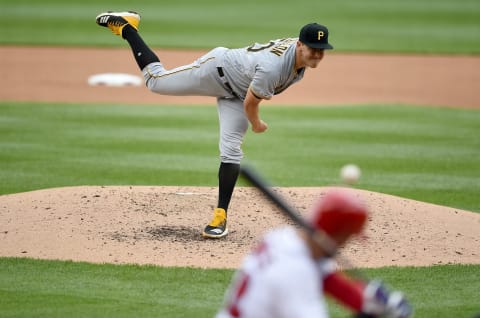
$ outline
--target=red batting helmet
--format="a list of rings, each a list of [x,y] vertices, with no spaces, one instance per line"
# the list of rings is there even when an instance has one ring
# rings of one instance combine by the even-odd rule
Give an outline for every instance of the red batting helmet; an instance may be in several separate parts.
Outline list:
[[[340,190],[336,189],[328,192],[318,203],[314,208],[311,222],[316,229],[324,232],[333,239],[338,238],[345,238],[351,236],[349,235],[360,233],[367,219],[367,210],[362,201],[349,191],[345,189]]]

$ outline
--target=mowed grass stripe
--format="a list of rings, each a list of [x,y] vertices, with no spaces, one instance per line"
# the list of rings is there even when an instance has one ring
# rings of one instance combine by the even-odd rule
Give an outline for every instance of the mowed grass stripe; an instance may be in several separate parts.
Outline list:
[[[264,118],[270,123],[268,142],[272,149],[286,149],[274,152],[252,150],[260,148],[267,138],[249,135],[245,144],[246,152],[260,161],[261,168],[267,174],[275,177],[276,184],[286,185],[290,184],[315,186],[329,184],[335,184],[339,182],[338,172],[343,164],[351,162],[358,164],[362,169],[363,175],[358,186],[375,191],[400,195],[423,201],[478,210],[474,192],[479,190],[480,165],[477,159],[480,154],[480,146],[478,138],[473,137],[479,132],[478,122],[480,113],[474,110],[459,110],[400,106],[365,106],[321,108],[286,108],[273,111],[268,108],[263,109]],[[465,205],[458,203],[464,200],[469,202]],[[294,180],[304,180],[300,184]]]
[[[263,134],[247,133],[243,146],[247,161],[253,162],[278,186],[320,186],[338,184],[340,167],[347,163],[356,163],[362,168],[363,174],[358,187],[374,191],[403,196],[408,198],[476,211],[480,210],[477,196],[479,188],[480,164],[476,158],[480,158],[479,130],[480,112],[474,110],[396,106],[365,106],[307,107],[262,107],[262,116],[269,124],[269,130]],[[215,107],[207,106],[77,105],[11,103],[1,103],[0,110],[2,120],[0,142],[3,151],[0,155],[1,169],[0,193],[11,193],[43,188],[77,185],[185,185],[212,186],[217,185],[218,153],[218,117]]]
[[[123,0],[114,1],[110,0],[100,2],[92,0],[65,2],[61,0],[43,0],[40,5],[37,0],[8,1],[2,0],[0,15],[0,44],[92,46],[108,46],[125,47],[125,43],[94,24],[96,14],[109,10],[136,10],[142,14],[141,32],[147,42],[153,47],[187,48],[242,47],[276,38],[297,36],[300,28],[307,23],[314,21],[327,25],[331,31],[331,41],[337,51],[412,52],[431,53],[480,54],[478,17],[480,13],[480,3],[476,0],[436,0],[433,6],[431,1],[373,0],[366,1],[346,0],[339,2],[300,0],[295,2],[267,0],[263,1],[245,0],[240,3],[216,0],[202,1],[186,0],[181,3],[150,0],[139,0],[132,5],[131,1]],[[271,14],[271,7],[275,7],[275,15]],[[307,8],[304,10],[295,10],[295,8]]]
[[[7,317],[184,317],[200,318],[212,317],[220,306],[226,289],[233,275],[233,270],[225,269],[165,268],[151,266],[97,264],[12,258],[0,258],[0,315]],[[389,287],[403,291],[415,308],[415,317],[436,317],[440,318],[461,317],[473,317],[478,311],[478,300],[477,293],[479,286],[478,275],[479,265],[444,265],[431,267],[390,267],[362,270],[365,276],[379,278]],[[348,317],[347,311],[330,301],[333,318]]]
[[[10,123],[2,126],[1,148],[5,150],[1,153],[3,182],[2,188],[22,183],[28,187],[40,188],[64,185],[87,184],[116,184],[120,183],[141,184],[171,184],[192,182],[196,183],[205,182],[206,176],[211,176],[212,184],[216,178],[213,172],[218,160],[218,126],[216,122],[217,115],[215,108],[208,107],[201,111],[199,107],[188,109],[180,107],[172,109],[173,116],[168,113],[169,108],[157,107],[115,106],[89,106],[35,105],[18,104],[11,106],[12,114],[5,108],[1,108],[2,116],[11,118]],[[32,173],[32,180],[25,179],[28,173]]]
[[[230,279],[231,271],[205,270],[186,268],[162,268],[151,266],[126,265],[122,266],[67,262],[30,260],[26,259],[0,258],[0,316],[31,317],[146,317],[211,317],[215,309],[220,305],[226,281]]]

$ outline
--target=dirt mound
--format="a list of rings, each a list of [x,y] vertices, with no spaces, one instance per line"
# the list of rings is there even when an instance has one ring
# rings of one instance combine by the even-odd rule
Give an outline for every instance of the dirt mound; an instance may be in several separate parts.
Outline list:
[[[221,268],[236,268],[243,257],[266,231],[289,222],[253,188],[236,188],[231,205],[229,219],[230,234],[224,240],[204,240],[199,233],[210,219],[218,190],[212,187],[74,187],[43,190],[0,196],[0,256],[29,257],[47,259],[58,259],[104,263],[128,263]],[[371,213],[365,238],[353,242],[341,251],[355,266],[366,267],[467,263],[480,264],[479,214],[361,190],[354,191],[366,201]],[[278,188],[279,192],[304,214],[328,188]]]

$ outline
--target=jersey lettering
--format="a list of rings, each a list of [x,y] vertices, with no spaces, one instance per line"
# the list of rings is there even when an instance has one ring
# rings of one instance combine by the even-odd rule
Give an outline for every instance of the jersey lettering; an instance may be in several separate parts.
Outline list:
[[[278,56],[280,56],[284,54],[285,52],[292,44],[293,43],[297,41],[297,39],[289,38],[285,39],[283,39],[270,49],[270,52]]]
[[[286,50],[290,46],[283,45],[279,45],[274,47],[269,51],[272,53],[278,56],[281,56]]]
[[[252,52],[256,52],[264,50],[271,47],[271,46],[275,45],[275,42],[271,41],[267,44],[261,44],[257,46],[255,44],[247,48],[247,51]]]
[[[269,49],[270,52],[278,56],[282,56],[286,50],[290,47],[292,43],[296,42],[298,40],[295,38],[287,38],[281,40],[277,42],[271,41],[269,43],[265,44],[255,44],[247,48],[247,51],[252,52],[257,52]],[[319,31],[319,36],[320,38],[320,33],[321,31]],[[323,36],[323,32],[322,31],[322,36]]]

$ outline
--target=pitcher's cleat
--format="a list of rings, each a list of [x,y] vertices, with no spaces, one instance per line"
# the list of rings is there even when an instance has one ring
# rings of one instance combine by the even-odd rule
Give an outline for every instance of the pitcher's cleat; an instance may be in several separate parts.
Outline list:
[[[227,221],[226,216],[226,212],[224,209],[220,208],[216,208],[214,211],[214,217],[210,224],[206,226],[203,232],[202,231],[202,236],[206,238],[221,238],[227,235],[228,234],[228,230],[226,225]]]
[[[122,36],[122,31],[125,26],[129,24],[138,31],[140,20],[140,15],[133,11],[126,11],[124,12],[107,12],[99,14],[96,18],[96,23],[101,26],[109,28],[112,32],[116,35]]]

